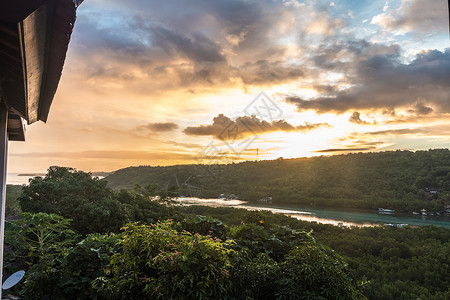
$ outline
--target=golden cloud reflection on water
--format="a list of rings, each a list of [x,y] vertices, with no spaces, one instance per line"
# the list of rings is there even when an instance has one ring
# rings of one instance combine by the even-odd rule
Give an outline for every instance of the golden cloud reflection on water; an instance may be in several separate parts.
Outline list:
[[[377,226],[380,224],[370,223],[358,223],[346,221],[337,220],[331,219],[319,218],[315,216],[311,215],[311,216],[306,215],[292,214],[286,214],[286,215],[303,221],[314,222],[325,224],[329,224],[337,226],[345,226],[349,227],[353,226],[362,227],[372,227]]]
[[[187,206],[196,205],[200,205],[212,207],[234,207],[241,208],[241,204],[247,203],[248,202],[239,200],[217,199],[213,198],[209,199],[203,199],[192,197],[179,197],[174,199],[174,201],[179,203],[179,204]]]

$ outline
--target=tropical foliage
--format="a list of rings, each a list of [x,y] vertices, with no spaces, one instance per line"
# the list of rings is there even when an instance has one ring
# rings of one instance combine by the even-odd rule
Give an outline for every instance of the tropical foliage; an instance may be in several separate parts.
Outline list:
[[[30,181],[29,185],[24,187],[22,194],[19,198],[20,204],[23,211],[36,213],[37,212],[54,213],[74,220],[73,226],[79,233],[100,232],[117,231],[126,220],[119,201],[113,197],[113,193],[110,189],[106,187],[107,182],[96,178],[92,178],[90,174],[70,168],[54,167],[50,167],[47,174],[44,178],[36,177]]]
[[[18,185],[12,185],[8,184],[6,187],[6,196],[5,215],[6,217],[19,216],[21,213],[20,204],[18,199],[20,196],[22,192],[22,186]]]
[[[8,274],[23,268],[27,270],[25,279],[11,291],[28,299],[42,298],[63,299],[129,299],[148,298],[171,299],[361,299],[363,294],[370,299],[448,299],[450,293],[447,276],[450,264],[450,230],[427,226],[416,228],[345,228],[301,221],[267,212],[249,212],[243,209],[172,206],[166,197],[169,193],[155,185],[137,186],[130,190],[113,191],[102,181],[70,168],[52,167],[45,178],[34,178],[19,199],[24,213],[21,219],[6,225],[6,241],[5,268]],[[89,218],[77,215],[89,207],[96,211],[107,209],[109,213],[89,214]],[[64,209],[72,199],[85,208],[78,210],[73,204]],[[65,213],[65,217],[59,216],[55,212]],[[115,220],[108,220],[112,216],[120,216]]]
[[[348,264],[349,270],[356,280],[365,284],[360,287],[364,294],[370,299],[384,300],[409,299],[448,299],[450,295],[450,287],[448,279],[448,273],[450,269],[450,230],[440,227],[428,226],[399,228],[395,227],[339,227],[331,225],[302,221],[278,214],[274,214],[267,212],[253,213],[249,215],[248,211],[241,209],[192,206],[180,208],[185,215],[203,214],[213,218],[221,218],[224,224],[237,226],[245,219],[252,216],[261,215],[256,218],[264,218],[265,222],[280,226],[289,225],[290,228],[311,231],[311,235],[320,243],[329,246],[341,255]],[[261,286],[268,286],[268,282]]]
[[[43,212],[50,214],[54,213],[73,220],[72,225],[73,229],[82,234],[116,232],[127,222],[132,221],[156,222],[162,216],[167,217],[170,213],[170,208],[149,198],[161,194],[167,195],[167,191],[161,191],[154,185],[148,185],[143,188],[138,185],[132,190],[123,190],[116,192],[107,187],[107,182],[91,176],[91,174],[69,168],[53,166],[49,168],[47,175],[43,178],[36,177],[30,181],[29,185],[24,187],[19,199],[22,211],[34,213]]]
[[[434,211],[443,209],[445,205],[450,205],[450,149],[437,149],[426,151],[392,151],[376,153],[365,153],[292,159],[280,159],[269,161],[248,161],[236,164],[220,165],[184,165],[161,167],[140,166],[122,169],[107,177],[110,188],[131,188],[137,183],[141,184],[156,183],[162,186],[178,187],[180,194],[204,197],[216,197],[220,194],[237,194],[241,200],[255,201],[270,196],[274,203],[314,204],[315,206],[372,208],[383,207],[407,211],[412,211],[424,208]]]
[[[307,233],[276,225],[244,224],[230,228],[225,226],[227,241],[183,229],[189,222],[175,224],[171,221],[158,222],[152,225],[130,223],[125,226],[122,234],[89,234],[83,239],[68,229],[70,221],[59,216],[40,213],[35,215],[27,214],[15,225],[23,229],[7,231],[10,238],[21,240],[13,246],[15,252],[25,251],[28,255],[27,262],[29,266],[25,281],[17,292],[27,298],[80,299],[268,299],[363,299],[343,260],[331,250],[319,244]],[[281,243],[286,237],[286,231],[302,237],[293,242],[285,243],[284,249],[268,246],[262,251],[264,242],[276,240]],[[247,248],[253,233],[240,229],[251,225],[260,232],[259,247]],[[211,232],[217,227],[217,222],[211,222]],[[204,231],[205,225],[198,228]],[[268,234],[261,234],[268,229]],[[44,242],[47,236],[48,244]]]

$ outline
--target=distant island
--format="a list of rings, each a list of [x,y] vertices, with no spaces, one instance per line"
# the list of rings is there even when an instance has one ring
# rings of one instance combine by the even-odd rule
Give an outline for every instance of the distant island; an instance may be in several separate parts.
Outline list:
[[[16,176],[27,177],[42,177],[46,175],[46,173],[20,173]]]
[[[377,209],[381,207],[401,211],[416,211],[424,208],[428,210],[439,211],[450,205],[450,149],[436,149],[425,151],[390,151],[374,153],[359,153],[343,155],[288,159],[279,158],[275,160],[259,161],[249,161],[224,165],[198,165],[148,166],[130,167],[118,170],[105,178],[112,189],[131,188],[137,184],[141,185],[154,184],[176,191],[180,196],[194,196],[202,198],[218,198],[220,194],[228,195],[233,194],[240,199],[254,202],[271,197],[273,204],[297,204],[327,207]]]
[[[20,173],[16,176],[27,177],[43,177],[47,174],[45,173]],[[98,171],[96,172],[89,172],[93,175],[91,176],[100,177],[105,177],[112,174],[113,172]]]

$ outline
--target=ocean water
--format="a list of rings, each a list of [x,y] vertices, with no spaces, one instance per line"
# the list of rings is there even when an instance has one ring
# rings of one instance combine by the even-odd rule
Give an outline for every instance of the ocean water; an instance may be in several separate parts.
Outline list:
[[[46,173],[8,173],[7,176],[7,184],[18,185],[28,185],[29,181],[29,179],[31,179],[38,176],[41,177],[45,177]],[[99,177],[97,178],[101,179],[105,177],[102,175],[98,175],[94,172],[92,176],[95,177]]]
[[[7,184],[20,185],[26,185],[29,183],[29,179],[33,178],[37,176],[45,176],[45,174],[41,173],[8,173],[7,176]]]

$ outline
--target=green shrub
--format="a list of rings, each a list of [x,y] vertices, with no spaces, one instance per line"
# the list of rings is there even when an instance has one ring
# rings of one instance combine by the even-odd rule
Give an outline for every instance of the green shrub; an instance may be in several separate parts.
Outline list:
[[[143,190],[138,186],[131,190],[121,190],[113,195],[120,203],[126,220],[134,222],[144,222],[148,224],[167,219],[182,219],[177,214],[173,207],[167,205],[159,202],[153,198],[154,194],[150,195],[151,192],[155,193],[151,188],[150,190],[151,184],[147,189]]]
[[[339,256],[333,253],[333,251],[319,246],[315,243],[309,242],[296,247],[286,255],[286,260],[280,264],[277,276],[278,290],[276,294],[277,298],[286,299],[365,299],[357,290],[353,281],[348,275],[346,265]]]
[[[25,213],[23,219],[8,227],[8,237],[16,253],[26,253],[29,267],[24,280],[19,286],[21,295],[27,299],[227,299],[356,299],[364,298],[357,292],[355,282],[349,277],[346,266],[339,256],[314,241],[310,234],[270,223],[245,224],[226,230],[219,220],[200,217],[173,224],[169,221],[161,222],[150,226],[133,223],[126,226],[122,234],[91,234],[82,240],[69,229],[70,221],[59,216],[40,213],[34,215]],[[217,238],[184,231],[182,225],[194,231],[210,234],[212,228],[236,239],[223,242]]]
[[[113,191],[106,187],[107,181],[96,178],[92,178],[91,174],[69,168],[53,166],[48,169],[48,173],[44,178],[36,177],[30,181],[29,186],[23,187],[22,194],[19,198],[20,204],[22,211],[27,212],[36,213],[41,212],[58,214],[64,217],[74,220],[72,224],[74,229],[83,234],[98,232],[103,232],[118,231],[121,226],[127,221],[121,207],[120,202],[115,199]]]
[[[228,238],[234,240],[237,244],[232,245],[232,249],[237,250],[248,248],[255,255],[260,253],[264,253],[268,255],[277,262],[284,260],[284,257],[292,248],[312,239],[305,231],[294,230],[287,226],[273,225],[266,225],[263,220],[259,220],[256,224],[244,224],[230,228]]]
[[[242,249],[244,250],[232,252],[231,259],[231,265],[232,265],[230,273],[232,278],[233,286],[233,293],[235,298],[240,299],[275,299],[275,294],[278,288],[276,279],[278,266],[276,262],[268,255],[264,253],[260,253],[255,256],[247,249]]]
[[[54,290],[54,296],[58,294],[58,298],[69,299],[93,299],[102,298],[103,288],[103,283],[111,279],[113,275],[110,262],[113,255],[121,249],[122,239],[121,235],[112,233],[103,235],[99,234],[91,234],[67,251],[67,255],[60,267],[60,278]]]
[[[226,230],[225,225],[219,220],[214,218],[202,216],[196,216],[194,217],[185,219],[178,224],[177,229],[186,231],[192,233],[196,233],[207,236],[211,236],[216,238],[223,239],[225,238]]]
[[[66,254],[66,250],[76,243],[78,237],[69,227],[71,221],[55,214],[48,214],[42,213],[34,214],[24,213],[21,219],[15,222],[11,229],[7,233],[8,241],[15,240],[11,245],[17,254],[27,254],[26,261],[29,266],[23,284],[21,292],[26,298],[42,298],[47,295],[52,294],[53,290],[60,278],[59,269],[64,260]]]
[[[229,273],[230,263],[228,256],[231,250],[225,249],[220,242],[198,234],[180,233],[173,229],[170,222],[164,222],[151,226],[134,224],[130,224],[125,228],[123,246],[123,252],[114,255],[112,262],[115,275],[111,287],[110,298],[131,299],[144,299],[148,298],[169,299],[199,299],[204,298],[211,299],[226,298],[231,290],[231,282]]]

